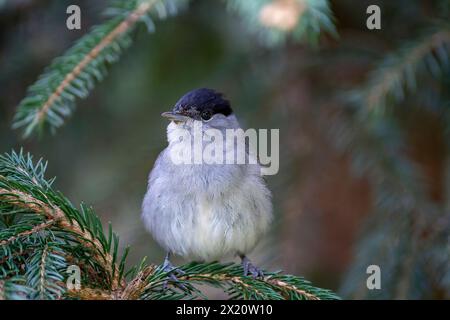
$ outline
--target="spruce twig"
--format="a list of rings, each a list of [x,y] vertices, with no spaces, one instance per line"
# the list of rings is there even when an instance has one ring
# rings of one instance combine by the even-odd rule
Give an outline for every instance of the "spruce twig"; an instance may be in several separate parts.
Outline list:
[[[438,76],[442,71],[449,67],[450,29],[444,25],[437,29],[434,29],[425,35],[416,40],[407,43],[391,54],[387,55],[379,64],[369,76],[367,84],[362,88],[354,91],[353,95],[364,108],[367,112],[371,112],[384,109],[390,98],[394,98],[397,103],[402,101],[406,95],[406,89],[415,90],[417,86],[417,75],[421,70],[428,69],[433,76]]]
[[[113,257],[108,253],[103,253],[103,248],[99,241],[92,236],[87,230],[83,230],[77,221],[69,221],[66,217],[64,213],[60,208],[48,205],[32,196],[18,190],[8,190],[0,188],[0,199],[16,206],[28,209],[36,213],[44,215],[48,219],[47,223],[51,222],[56,223],[63,229],[74,233],[80,236],[83,240],[86,246],[92,248],[94,253],[94,258],[108,270],[115,275],[112,280],[112,289],[115,290],[119,285],[119,272],[112,272],[117,267],[113,265]]]
[[[143,15],[147,13],[156,2],[156,0],[141,3],[137,8],[128,15],[129,16],[110,32],[93,48],[86,55],[64,78],[53,93],[48,98],[44,103],[41,109],[37,112],[33,123],[40,123],[52,107],[57,99],[59,99],[66,88],[72,84],[79,76],[92,61],[98,57],[100,53],[116,39],[128,31]]]
[[[75,98],[85,98],[93,88],[96,82],[100,81],[105,77],[108,65],[118,60],[122,51],[130,46],[132,41],[130,33],[140,21],[146,23],[149,30],[153,28],[152,14],[155,10],[158,14],[159,18],[163,18],[169,14],[173,13],[175,8],[183,5],[188,0],[120,0],[105,11],[112,16],[109,20],[93,29],[79,40],[62,56],[55,59],[52,63],[33,85],[29,87],[27,95],[20,104],[16,113],[13,128],[24,128],[24,136],[27,137],[36,130],[42,130],[47,124],[52,131],[64,124],[64,118],[70,115],[75,106]]]

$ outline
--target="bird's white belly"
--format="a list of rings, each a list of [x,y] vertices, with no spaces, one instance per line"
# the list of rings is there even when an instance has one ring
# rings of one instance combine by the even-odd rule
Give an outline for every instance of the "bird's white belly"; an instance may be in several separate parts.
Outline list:
[[[225,230],[214,230],[218,228],[213,225],[214,217],[213,218],[214,213],[212,209],[212,204],[207,201],[203,199],[203,200],[199,202],[197,206],[198,214],[195,218],[197,219],[193,225],[193,231],[192,229],[193,236],[192,247],[193,251],[202,252],[204,251],[209,252],[216,252],[218,248],[220,243],[224,238]]]
[[[209,261],[218,260],[227,256],[235,255],[237,253],[247,253],[255,246],[259,233],[256,226],[250,221],[242,221],[243,217],[237,217],[235,213],[229,212],[223,209],[221,205],[209,200],[202,198],[197,201],[195,216],[184,216],[191,221],[181,221],[182,234],[186,235],[181,240],[183,243],[184,252],[180,252],[180,254],[192,260]],[[178,235],[180,230],[177,230]]]
[[[143,221],[158,243],[166,250],[189,260],[202,261],[210,261],[217,260],[237,254],[248,254],[254,247],[259,239],[267,230],[272,218],[271,209],[270,194],[260,177],[237,166],[211,167],[176,167],[172,168],[167,163],[168,170],[173,169],[172,175],[156,175],[150,179],[149,188],[143,203]],[[169,163],[164,157],[161,161]]]

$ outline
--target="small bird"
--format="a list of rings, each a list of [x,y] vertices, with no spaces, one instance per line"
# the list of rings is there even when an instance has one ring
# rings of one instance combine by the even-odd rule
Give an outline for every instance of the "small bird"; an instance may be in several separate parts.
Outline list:
[[[226,129],[240,129],[240,125],[228,101],[219,93],[211,89],[202,88],[193,90],[182,96],[171,112],[165,112],[161,115],[170,120],[167,130],[168,146],[159,155],[149,176],[148,187],[142,206],[142,219],[146,228],[167,253],[164,263],[165,271],[177,270],[170,261],[170,255],[175,254],[190,260],[202,262],[214,261],[232,255],[238,255],[242,260],[244,275],[251,275],[256,278],[263,276],[261,270],[252,264],[246,256],[255,246],[268,229],[272,220],[272,210],[271,195],[262,176],[259,164],[196,163],[190,164],[175,164],[171,157],[171,151],[176,147],[189,153],[192,146],[191,140],[180,141],[181,130],[192,133],[195,125],[201,125],[202,133],[207,133],[209,128],[219,130],[225,136]],[[219,143],[215,140],[210,143]]]

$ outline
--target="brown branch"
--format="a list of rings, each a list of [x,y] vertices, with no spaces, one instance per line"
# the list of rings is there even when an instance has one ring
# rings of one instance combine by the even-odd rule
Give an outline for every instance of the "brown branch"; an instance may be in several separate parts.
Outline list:
[[[95,289],[87,287],[83,287],[78,290],[74,289],[69,289],[66,294],[70,297],[83,300],[137,300],[145,289],[149,284],[146,280],[153,274],[157,267],[154,265],[150,265],[140,272],[139,272],[137,276],[127,284],[125,288],[120,288],[115,291],[108,291],[100,289]]]
[[[31,229],[20,233],[9,238],[5,240],[0,241],[0,246],[6,245],[18,239],[38,232],[51,226],[56,223],[55,219],[51,219],[47,221],[35,226]]]
[[[314,295],[296,287],[295,285],[291,285],[287,283],[277,279],[271,279],[269,278],[264,280],[267,282],[275,286],[282,288],[283,290],[294,291],[304,296],[310,300],[320,300],[320,298]]]
[[[0,188],[0,197],[21,208],[24,208],[43,215],[49,219],[54,220],[57,225],[63,229],[70,231],[79,236],[84,245],[92,249],[94,253],[93,258],[96,259],[111,276],[111,289],[115,290],[121,285],[119,282],[119,274],[117,266],[113,262],[113,258],[108,252],[104,252],[103,247],[98,239],[94,238],[88,231],[82,229],[78,222],[73,219],[71,223],[63,211],[58,207],[47,204],[36,198],[19,190],[9,190]]]
[[[45,287],[45,276],[46,260],[48,253],[48,245],[46,244],[43,251],[41,259],[40,272],[40,291],[41,293],[44,291]],[[40,297],[43,298],[45,297]]]
[[[213,274],[198,274],[194,276],[188,276],[180,277],[180,279],[199,281],[204,280],[204,278],[212,278],[218,281],[230,281],[237,284],[247,288],[251,288],[254,292],[255,291],[259,294],[257,290],[250,285],[244,282],[241,277],[237,276],[232,276],[225,274],[221,274],[217,275]],[[304,296],[310,300],[320,300],[320,298],[310,293],[295,286],[282,281],[277,279],[273,279],[269,276],[270,277],[264,277],[261,281],[286,291],[294,291]]]
[[[70,73],[68,73],[56,89],[49,97],[43,105],[43,106],[36,114],[35,122],[39,123],[49,110],[60,97],[63,92],[83,71],[101,52],[117,38],[128,31],[137,21],[151,9],[156,2],[156,0],[153,0],[141,3],[134,11],[129,14],[127,18],[123,21],[103,38],[73,69]]]
[[[4,280],[0,280],[0,301],[5,300],[5,296],[4,292],[5,292],[4,290],[5,282]]]
[[[250,288],[252,287],[251,286],[245,283],[240,277],[236,276],[232,276],[225,274],[212,274],[206,273],[208,274],[203,274],[189,275],[180,277],[180,279],[187,280],[197,281],[201,281],[205,279],[206,278],[211,278],[217,281],[229,281],[239,285],[246,288]],[[257,292],[258,295],[259,293],[255,288],[251,288],[256,292]]]
[[[450,41],[450,31],[439,31],[431,36],[429,39],[413,49],[406,59],[403,59],[400,64],[385,73],[378,83],[369,93],[367,97],[367,105],[370,110],[374,109],[378,104],[382,97],[386,96],[392,86],[392,83],[398,80],[400,75],[409,64],[417,63],[421,59],[429,52],[443,43]]]
[[[79,290],[72,289],[68,289],[66,293],[68,296],[74,298],[82,300],[115,300],[115,295],[108,291],[103,290],[99,289],[95,289],[86,287]]]
[[[120,294],[118,298],[121,300],[134,300],[138,299],[141,294],[149,284],[147,281],[148,277],[154,273],[157,267],[154,265],[150,265],[145,268],[141,271],[138,274],[134,279],[130,281],[126,287]]]

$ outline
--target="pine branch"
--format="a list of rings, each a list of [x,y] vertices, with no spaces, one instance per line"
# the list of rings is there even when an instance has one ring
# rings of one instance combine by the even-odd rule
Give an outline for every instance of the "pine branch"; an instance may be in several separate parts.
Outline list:
[[[48,242],[41,248],[36,249],[28,260],[26,275],[28,287],[36,289],[30,296],[31,299],[59,299],[65,291],[62,272],[68,268],[62,251],[57,244]]]
[[[118,238],[113,232],[107,240],[103,233],[102,226],[96,216],[88,209],[82,206],[80,210],[75,209],[65,198],[47,188],[43,189],[39,186],[35,186],[38,179],[42,179],[43,172],[38,170],[34,166],[29,167],[32,163],[30,155],[24,157],[22,153],[17,154],[13,152],[11,155],[0,156],[0,178],[0,199],[3,205],[15,206],[45,217],[48,224],[51,220],[61,229],[75,235],[77,240],[83,243],[84,247],[90,250],[93,258],[99,263],[106,272],[112,276],[110,280],[112,290],[116,289],[120,284],[121,273],[115,263],[118,245],[117,241],[113,241]],[[8,238],[0,241],[9,243],[12,238]],[[40,172],[37,177],[32,176],[32,172]],[[17,167],[17,172],[10,172],[13,167]],[[47,167],[42,162],[38,162],[42,168]],[[23,181],[24,177],[32,178],[28,181]],[[42,183],[47,187],[50,183]],[[31,226],[31,230],[38,226]],[[113,250],[113,255],[110,254],[110,250]],[[27,167],[21,167],[25,163]],[[19,177],[19,181],[14,179]],[[4,168],[8,169],[3,171]]]
[[[436,78],[436,83],[445,81],[445,75],[449,70],[449,50],[450,34],[448,26],[442,25],[416,40],[408,42],[382,60],[371,73],[367,85],[353,91],[350,98],[353,107],[341,112],[344,116],[336,123],[341,127],[333,132],[333,140],[343,147],[353,161],[353,167],[367,176],[373,188],[374,206],[367,220],[355,253],[355,260],[345,278],[341,290],[343,296],[359,299],[370,298],[395,299],[416,298],[410,294],[415,291],[406,287],[418,283],[414,278],[420,276],[425,277],[427,267],[432,265],[430,257],[433,248],[437,248],[448,239],[448,232],[440,231],[434,227],[435,221],[445,220],[446,213],[428,197],[426,188],[427,184],[421,174],[421,170],[406,152],[407,134],[399,130],[400,125],[392,112],[384,112],[388,106],[393,107],[404,100],[407,95],[420,94],[427,82],[423,81],[418,85],[420,79],[431,76]],[[381,286],[384,290],[368,290],[365,284],[366,268],[375,262],[383,271]],[[442,274],[436,269],[437,262],[429,274]],[[424,233],[437,235],[424,237]],[[435,250],[442,254],[442,249]]]
[[[13,277],[3,281],[0,277],[0,300],[25,300],[29,296],[31,292],[30,288],[25,285],[26,281],[23,277]]]
[[[358,174],[367,177],[372,187],[373,206],[361,231],[361,237],[355,251],[355,258],[345,278],[340,292],[341,296],[359,299],[375,298],[388,299],[399,298],[394,294],[400,291],[399,279],[405,279],[411,276],[409,266],[416,265],[425,258],[425,249],[421,255],[412,249],[421,247],[416,242],[425,227],[416,221],[427,223],[436,219],[443,213],[428,197],[425,183],[419,167],[406,153],[407,141],[404,132],[399,131],[399,125],[390,114],[378,114],[372,117],[366,112],[364,104],[352,112],[342,113],[340,119],[335,120],[331,138],[351,159],[353,168]],[[382,283],[383,290],[368,290],[366,286],[366,268],[372,264],[376,264],[383,270]]]
[[[363,88],[356,90],[352,93],[352,99],[360,105],[364,106],[366,112],[382,112],[390,101],[393,100],[398,103],[402,101],[406,95],[408,90],[414,92],[417,88],[417,83],[418,75],[424,71],[430,72],[433,76],[437,77],[450,67],[450,63],[449,59],[450,53],[450,30],[447,25],[443,25],[414,41],[408,43],[402,46],[395,52],[389,55],[382,60],[370,75],[367,84]]]
[[[179,268],[187,273],[179,279],[189,282],[206,282],[219,287],[225,288],[232,298],[257,299],[304,299],[308,300],[337,299],[337,296],[332,293],[328,290],[321,289],[313,287],[309,282],[299,277],[266,272],[264,277],[260,279],[255,279],[251,277],[244,277],[242,266],[233,264],[225,264],[213,263],[204,265],[202,264],[193,263]]]
[[[21,238],[30,236],[50,227],[51,226],[55,224],[55,219],[50,219],[46,221],[33,227],[29,230],[24,231],[10,237],[5,240],[0,241],[0,246],[8,245],[9,244]]]
[[[119,260],[118,255],[119,239],[109,227],[109,236],[105,235],[101,224],[94,212],[84,206],[79,209],[74,208],[62,195],[51,188],[51,181],[47,181],[44,176],[45,163],[40,161],[35,166],[30,155],[13,152],[0,157],[0,297],[8,299],[24,298],[33,299],[98,299],[121,300],[148,299],[189,299],[206,297],[196,286],[200,284],[206,284],[223,289],[231,298],[250,299],[337,299],[337,296],[328,290],[315,287],[301,277],[265,272],[265,277],[261,279],[243,276],[243,270],[241,265],[213,263],[206,264],[192,263],[180,267],[184,272],[177,283],[168,282],[168,289],[164,288],[169,278],[162,266],[147,265],[145,259],[125,273],[126,250]],[[76,264],[82,271],[82,288],[67,290],[65,283],[67,266]]]
[[[94,257],[99,263],[103,264],[106,270],[113,272],[113,258],[109,253],[105,253],[104,248],[100,241],[93,236],[90,232],[81,227],[80,223],[75,220],[70,221],[66,217],[64,213],[60,208],[49,205],[40,200],[21,191],[12,189],[10,190],[0,188],[0,199],[10,204],[25,208],[39,214],[43,214],[49,220],[45,223],[49,223],[53,224],[55,222],[63,229],[78,235],[85,245],[93,249]],[[115,276],[112,280],[112,288],[116,289],[119,283],[119,274],[116,270]],[[33,227],[33,229],[39,228],[43,224]],[[2,241],[8,243],[12,238]]]
[[[69,291],[69,297],[80,299],[106,299],[110,300],[159,299],[178,299],[205,298],[204,294],[194,287],[193,284],[206,284],[223,289],[232,299],[284,299],[307,300],[319,300],[340,299],[329,290],[313,287],[309,282],[299,277],[288,275],[282,275],[278,273],[267,273],[261,280],[243,276],[243,270],[240,265],[232,264],[222,264],[214,262],[208,264],[192,263],[179,267],[185,274],[178,277],[178,283],[169,283],[169,289],[162,290],[167,280],[167,273],[162,271],[161,266],[150,265],[137,274],[122,291],[118,291],[112,294],[90,288],[77,291]]]
[[[122,52],[131,45],[132,41],[130,34],[139,22],[144,22],[150,31],[154,29],[153,17],[155,13],[161,19],[175,12],[177,7],[181,6],[186,0],[120,0],[106,10],[107,14],[112,17],[103,24],[93,28],[91,32],[81,38],[62,56],[56,59],[39,78],[37,82],[28,88],[27,97],[23,99],[18,108],[13,125],[14,128],[24,128],[24,136],[27,137],[36,130],[42,131],[47,126],[53,131],[64,123],[64,119],[70,115],[75,106],[75,98],[86,98],[97,82],[102,81],[106,74],[108,65],[118,60]]]

